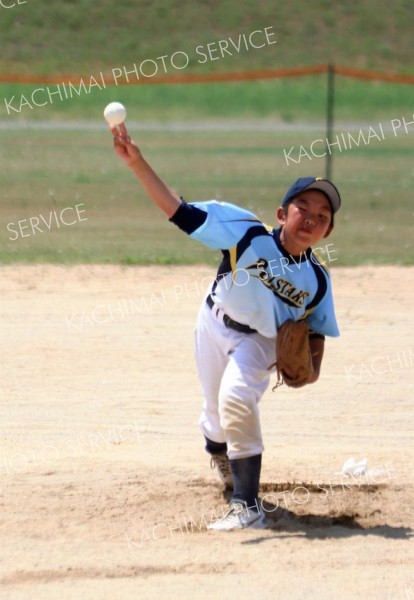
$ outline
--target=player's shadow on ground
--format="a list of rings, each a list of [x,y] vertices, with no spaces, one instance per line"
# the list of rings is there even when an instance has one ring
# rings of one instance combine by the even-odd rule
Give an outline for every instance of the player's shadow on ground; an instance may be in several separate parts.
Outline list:
[[[269,522],[269,527],[266,531],[276,531],[278,539],[298,537],[308,539],[347,538],[357,536],[375,535],[389,539],[409,539],[413,537],[414,530],[408,527],[395,527],[385,524],[371,526],[362,526],[357,519],[361,517],[358,513],[352,514],[347,513],[332,515],[324,515],[311,513],[299,515],[294,512],[267,501],[261,501]],[[241,543],[245,544],[254,544],[267,541],[271,539],[268,534]],[[231,492],[222,493],[227,502],[231,497]]]
[[[315,514],[298,515],[292,511],[282,508],[267,502],[263,502],[263,507],[267,515],[269,523],[269,530],[276,532],[279,539],[298,537],[311,539],[346,538],[357,536],[363,536],[374,535],[388,539],[409,539],[413,537],[414,531],[408,527],[394,527],[387,524],[363,527],[357,520],[360,515],[345,514],[336,514],[335,516]],[[264,536],[242,543],[259,543],[269,538]]]

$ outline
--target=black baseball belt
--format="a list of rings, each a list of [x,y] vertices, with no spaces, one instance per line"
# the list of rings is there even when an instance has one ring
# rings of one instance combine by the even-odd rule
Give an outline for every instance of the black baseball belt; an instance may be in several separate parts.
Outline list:
[[[251,328],[247,325],[239,323],[230,318],[227,314],[223,314],[223,322],[227,328],[229,328],[239,332],[247,334],[256,333],[257,331]],[[214,308],[215,304],[213,299],[210,293],[207,298],[206,302],[210,309]]]

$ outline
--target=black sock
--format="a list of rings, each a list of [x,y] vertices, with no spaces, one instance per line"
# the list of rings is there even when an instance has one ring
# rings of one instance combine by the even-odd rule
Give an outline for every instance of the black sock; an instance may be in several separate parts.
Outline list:
[[[234,487],[234,491],[232,501],[241,500],[246,502],[248,508],[254,508],[258,506],[257,497],[258,497],[262,454],[254,456],[240,459],[230,460],[230,463],[233,477]]]
[[[224,443],[218,443],[208,439],[209,438],[205,437],[206,443],[205,449],[208,453],[212,455],[225,454],[227,451],[227,445],[224,441]]]

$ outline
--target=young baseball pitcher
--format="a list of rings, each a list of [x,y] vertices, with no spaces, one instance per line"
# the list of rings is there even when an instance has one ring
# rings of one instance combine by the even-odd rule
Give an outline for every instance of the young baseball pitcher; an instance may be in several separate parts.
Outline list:
[[[199,424],[206,441],[206,449],[224,485],[233,492],[228,512],[223,518],[210,524],[209,529],[224,531],[249,527],[261,529],[267,526],[266,516],[258,499],[263,444],[259,417],[258,404],[268,386],[272,367],[277,362],[279,374],[287,384],[296,387],[315,382],[319,376],[324,349],[325,336],[338,336],[329,274],[310,248],[329,235],[333,228],[333,217],[340,206],[340,196],[335,186],[328,180],[311,177],[300,178],[288,190],[277,212],[278,229],[274,229],[263,224],[253,213],[229,203],[214,200],[192,203],[187,203],[161,180],[148,164],[123,125],[111,128],[116,153],[131,169],[154,202],[172,222],[194,239],[222,253],[222,260],[212,287],[199,309],[195,340],[196,363],[204,397],[204,402]],[[306,339],[292,357],[287,355],[287,347],[292,337],[290,329],[286,333],[284,328],[292,324],[304,330]],[[309,363],[306,373],[296,376],[291,367],[305,345]],[[283,339],[282,348],[278,345],[276,358],[276,342]]]

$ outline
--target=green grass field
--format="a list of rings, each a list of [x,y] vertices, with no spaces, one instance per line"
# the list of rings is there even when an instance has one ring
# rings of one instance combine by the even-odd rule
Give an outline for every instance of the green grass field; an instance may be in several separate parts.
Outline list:
[[[413,73],[414,48],[412,42],[414,15],[412,0],[395,0],[391,3],[375,0],[361,0],[357,2],[318,0],[293,0],[286,2],[243,0],[180,0],[116,0],[61,0],[57,2],[39,2],[29,0],[11,9],[0,9],[0,34],[2,45],[0,72],[80,74],[110,69],[116,66],[183,51],[194,57],[189,70],[206,71],[226,71],[303,66],[333,61],[346,66]],[[194,52],[197,46],[255,31],[272,25],[276,34],[277,43],[258,50],[235,52],[224,60],[212,61],[200,65]]]
[[[100,70],[105,73],[106,89],[91,88],[61,102],[56,95],[42,107],[30,107],[31,95],[36,88],[39,103],[57,89],[55,84],[20,85],[0,83],[0,184],[2,192],[0,200],[1,261],[88,263],[159,264],[217,262],[217,254],[189,240],[159,214],[123,165],[113,155],[110,136],[104,129],[76,129],[80,124],[103,123],[102,115],[105,105],[114,99],[127,104],[128,120],[145,153],[160,174],[189,200],[217,197],[247,206],[272,224],[275,209],[289,184],[298,177],[309,174],[325,175],[324,158],[301,159],[300,164],[286,164],[282,150],[309,144],[325,135],[326,75],[263,81],[180,85],[110,85],[112,68],[133,69],[133,64],[183,50],[192,59],[187,69],[167,74],[251,71],[333,63],[345,66],[398,73],[413,73],[414,47],[412,40],[414,17],[412,0],[397,0],[391,5],[373,0],[362,0],[358,3],[296,0],[286,3],[222,0],[191,1],[161,0],[119,0],[116,5],[108,0],[63,0],[55,4],[28,1],[0,11],[0,34],[2,42],[0,74],[15,73],[23,75],[71,75],[98,78]],[[335,232],[327,242],[335,244],[337,260],[331,266],[362,264],[414,264],[412,191],[414,187],[414,125],[405,133],[386,133],[386,139],[335,154],[333,178],[343,193],[343,208],[338,215]],[[392,119],[413,120],[413,85],[359,81],[337,76],[335,94],[335,117],[338,134],[356,123],[388,127]],[[272,27],[278,43],[258,49],[244,49],[200,65],[194,49],[267,27]],[[231,126],[236,121],[258,123],[256,131],[183,131],[171,129],[171,121],[194,125],[199,121],[208,124],[218,119]],[[81,203],[87,220],[68,226],[53,226],[53,214]],[[37,121],[69,128],[48,131],[35,128]],[[158,122],[158,132],[139,129],[150,121]],[[13,234],[21,220],[25,236]],[[273,130],[275,121],[293,129]],[[29,229],[39,222],[44,229]]]
[[[0,259],[4,263],[18,261],[27,262],[157,264],[217,263],[218,254],[192,241],[167,221],[147,199],[132,175],[113,153],[111,138],[105,131],[30,131],[7,131],[2,133],[2,146],[7,149],[2,158],[0,227],[2,239]],[[188,200],[215,198],[236,202],[252,210],[271,224],[280,199],[293,180],[307,174],[324,175],[324,159],[302,159],[300,164],[287,164],[282,150],[301,144],[307,146],[320,135],[316,132],[161,132],[137,132],[144,154],[161,176]],[[335,231],[326,242],[334,244],[336,261],[330,266],[364,264],[414,264],[412,191],[414,184],[412,133],[396,137],[386,131],[385,140],[338,153],[334,163],[334,179],[343,194],[343,207],[337,217]],[[53,215],[65,208],[80,204],[84,221],[68,226],[56,225]],[[41,216],[47,223],[53,218],[49,229],[40,218],[42,233],[30,227],[30,221],[23,221],[23,237],[17,221]],[[64,219],[68,222],[74,221],[68,210]]]
[[[0,84],[0,117],[10,124],[28,120],[67,121],[87,119],[101,120],[104,106],[111,101],[116,100],[122,102],[128,107],[128,119],[139,121],[147,120],[168,121],[174,119],[186,121],[193,119],[226,118],[271,118],[290,123],[299,123],[304,120],[324,122],[326,110],[326,75],[312,75],[306,77],[245,82],[223,82],[219,83],[109,86],[105,89],[90,87],[90,93],[83,92],[78,80],[72,83],[82,90],[78,96],[73,90],[71,98],[66,99],[61,87],[62,101],[56,93],[49,98],[47,87],[51,93],[58,91],[57,85],[30,85]],[[412,100],[414,91],[413,85],[360,81],[337,76],[335,90],[335,115],[337,120],[372,122],[386,114],[391,118],[411,115],[414,111]],[[46,91],[37,93],[35,100],[39,103],[48,102],[41,108],[31,103],[31,92],[41,87]],[[21,104],[23,95],[33,107]]]

